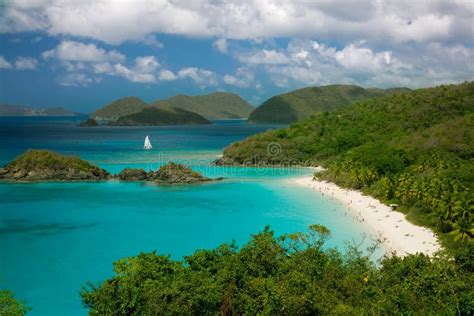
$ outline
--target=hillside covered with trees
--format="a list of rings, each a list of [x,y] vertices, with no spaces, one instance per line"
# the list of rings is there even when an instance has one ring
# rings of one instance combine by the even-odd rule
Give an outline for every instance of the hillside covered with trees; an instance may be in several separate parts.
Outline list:
[[[221,119],[227,119],[248,118],[249,115],[254,108],[238,95],[233,93],[216,92],[211,94],[194,96],[179,95],[166,99],[153,102],[149,105],[160,108],[178,108],[197,113],[210,120]]]
[[[139,112],[144,109],[147,105],[144,101],[136,97],[124,97],[102,107],[91,114],[91,117],[98,120],[116,120],[120,117],[131,114]]]
[[[278,237],[268,228],[252,237],[250,241],[239,249],[235,244],[224,244],[212,250],[199,250],[179,262],[155,253],[143,253],[135,257],[124,258],[114,263],[115,275],[99,285],[88,284],[81,293],[85,306],[90,308],[90,315],[342,315],[378,315],[391,314],[446,315],[461,314],[468,315],[474,313],[473,273],[466,266],[442,256],[431,259],[422,254],[412,255],[402,258],[395,256],[383,259],[378,267],[355,247],[350,247],[344,255],[333,249],[324,249],[324,242],[331,234],[324,226],[312,225],[307,233],[296,233]]]
[[[348,106],[354,102],[408,91],[410,90],[406,88],[378,89],[373,88],[367,89],[353,85],[329,85],[318,87],[309,87],[296,90],[270,98],[254,110],[249,117],[249,121],[255,123],[265,123],[286,124],[310,118],[311,115],[320,112],[331,111]]]
[[[455,248],[469,244],[471,248],[474,237],[473,215],[474,163],[474,82],[424,89],[365,101],[331,112],[317,114],[305,121],[292,124],[289,128],[269,131],[234,144],[225,149],[220,164],[273,165],[322,165],[328,169],[317,176],[323,179],[332,181],[342,186],[361,190],[386,202],[399,204],[401,210],[414,222],[432,227]],[[276,146],[279,150],[269,150],[270,146]]]
[[[195,113],[209,120],[247,118],[254,108],[238,95],[233,93],[216,92],[211,94],[194,96],[178,95],[167,99],[155,101],[149,104],[136,97],[127,97],[116,100],[109,104],[104,106],[91,114],[91,117],[98,120],[111,121],[116,121],[121,117],[137,113],[146,108],[151,107],[168,112],[172,112],[177,108]]]
[[[207,119],[196,113],[184,110],[180,108],[172,108],[162,109],[148,106],[139,112],[123,116],[112,122],[108,125],[127,126],[150,126],[173,125],[212,124]]]

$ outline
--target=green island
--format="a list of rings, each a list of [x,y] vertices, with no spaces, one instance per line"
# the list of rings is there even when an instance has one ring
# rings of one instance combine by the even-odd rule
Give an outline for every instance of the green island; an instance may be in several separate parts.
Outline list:
[[[110,121],[109,126],[151,126],[174,125],[212,124],[207,119],[196,113],[184,110],[180,108],[170,108],[164,109],[152,107],[147,107],[139,112],[119,117],[116,121]]]
[[[217,92],[216,92],[205,95],[189,96],[185,95],[178,95],[164,100],[160,100],[150,103],[151,106],[162,108],[179,108],[196,113],[210,120],[225,119],[237,119],[248,118],[254,108],[238,95],[233,93]]]
[[[132,169],[128,168],[123,170],[117,175],[112,175],[105,170],[89,163],[77,157],[63,155],[47,150],[28,150],[4,167],[0,169],[0,180],[25,182],[48,181],[100,181],[116,179],[122,181],[145,181],[157,184],[186,184],[217,181],[222,180],[222,178],[216,178],[214,179],[206,177],[186,166],[172,162],[162,166],[156,171],[151,171],[147,172],[142,169]]]
[[[60,155],[60,154],[47,150],[28,150],[19,156],[14,160],[2,168],[0,168],[0,180],[27,181],[91,181],[106,180],[112,178],[108,172],[77,157]]]
[[[39,116],[43,117],[44,116],[78,116],[82,114],[60,107],[40,108],[41,109],[25,106],[5,104],[0,104],[0,117],[5,116],[30,116],[34,117]]]
[[[125,120],[129,121],[139,117],[129,115],[136,114],[143,116],[142,110],[146,110],[145,115],[151,114],[155,117],[154,121],[159,121],[162,126],[161,121],[166,122],[166,125],[172,125],[187,124],[180,122],[193,114],[196,114],[195,118],[202,117],[207,120],[228,119],[238,119],[247,118],[254,108],[238,95],[233,93],[216,92],[211,94],[194,96],[178,95],[167,99],[154,101],[148,104],[142,100],[136,97],[127,97],[116,100],[109,104],[102,107],[91,114],[91,118],[101,121],[112,122],[113,125],[115,121],[119,124]],[[170,113],[180,114],[185,118],[181,119],[169,119]],[[163,120],[158,116],[163,115]],[[138,121],[137,125],[141,124]]]
[[[91,115],[91,117],[99,121],[110,121],[117,120],[119,117],[139,112],[144,109],[147,105],[144,101],[136,97],[126,97],[116,100],[111,103],[106,105],[95,111]]]
[[[151,171],[147,172],[142,169],[126,168],[115,177],[122,181],[152,181],[159,184],[187,184],[222,180],[222,178],[217,178],[213,179],[203,176],[199,173],[194,171],[190,168],[183,165],[172,162],[160,167],[157,171]]]
[[[255,123],[263,123],[286,124],[307,119],[312,115],[319,112],[333,111],[340,108],[346,107],[355,102],[372,98],[385,96],[408,91],[411,89],[405,88],[377,89],[373,88],[365,89],[361,87],[353,85],[329,85],[318,87],[309,87],[296,90],[270,98],[252,112],[249,117],[249,121]]]

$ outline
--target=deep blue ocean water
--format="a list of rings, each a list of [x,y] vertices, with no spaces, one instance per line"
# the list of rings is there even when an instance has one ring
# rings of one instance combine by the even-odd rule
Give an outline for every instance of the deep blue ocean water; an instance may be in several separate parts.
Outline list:
[[[342,250],[345,242],[360,241],[363,237],[363,227],[349,216],[343,216],[346,210],[335,201],[323,197],[308,189],[288,184],[287,178],[312,174],[308,169],[217,167],[210,164],[228,144],[277,126],[248,124],[243,121],[223,121],[203,126],[157,127],[103,127],[83,128],[77,127],[78,118],[0,118],[0,166],[5,164],[28,148],[44,148],[78,156],[115,173],[126,167],[156,168],[170,160],[185,163],[211,177],[222,176],[226,178],[222,182],[194,185],[162,186],[137,183],[104,182],[100,183],[45,183],[23,184],[0,183],[0,289],[9,289],[33,308],[30,315],[84,315],[88,312],[82,306],[78,291],[89,281],[96,283],[112,275],[112,263],[119,258],[136,255],[142,251],[156,251],[178,259],[200,248],[207,248],[235,240],[239,245],[248,240],[250,235],[269,225],[279,234],[305,230],[310,224],[319,223],[328,227],[333,233],[328,245]],[[145,135],[149,135],[154,148],[150,151],[142,150]]]

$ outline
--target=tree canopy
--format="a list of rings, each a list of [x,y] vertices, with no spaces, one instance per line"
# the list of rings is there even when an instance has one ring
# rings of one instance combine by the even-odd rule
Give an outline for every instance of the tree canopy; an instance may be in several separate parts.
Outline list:
[[[90,284],[83,289],[81,293],[85,306],[90,308],[90,315],[159,315],[163,314],[234,315],[246,314],[277,315],[311,315],[400,314],[473,314],[474,308],[473,273],[441,255],[432,259],[422,254],[412,255],[402,258],[394,256],[386,257],[377,266],[356,247],[350,247],[345,255],[333,249],[325,249],[324,244],[330,233],[324,226],[312,225],[306,233],[296,233],[277,237],[269,227],[254,236],[239,249],[235,244],[224,244],[212,250],[199,250],[180,261],[155,253],[142,253],[135,257],[124,258],[114,263],[115,275],[98,286]]]

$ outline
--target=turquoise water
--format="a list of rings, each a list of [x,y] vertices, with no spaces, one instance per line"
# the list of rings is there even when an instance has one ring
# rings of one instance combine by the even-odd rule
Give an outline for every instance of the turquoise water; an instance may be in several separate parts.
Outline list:
[[[88,280],[97,283],[112,274],[112,262],[125,256],[134,256],[143,250],[169,254],[176,260],[200,248],[207,248],[235,240],[239,245],[248,240],[249,236],[269,225],[279,234],[305,230],[308,225],[315,223],[326,225],[334,233],[327,246],[342,248],[345,241],[362,240],[363,228],[349,216],[344,216],[345,209],[337,202],[323,198],[309,189],[289,185],[286,179],[312,173],[306,169],[269,169],[216,167],[209,164],[230,143],[275,126],[252,125],[241,122],[218,122],[212,126],[141,128],[77,128],[72,119],[0,119],[0,163],[5,163],[27,148],[46,148],[77,155],[113,172],[132,166],[153,169],[169,160],[182,161],[209,176],[225,176],[223,182],[184,186],[159,186],[147,184],[111,182],[95,183],[66,183],[0,184],[0,287],[9,289],[33,308],[31,315],[85,315],[88,311],[82,307],[78,292]],[[141,149],[145,134],[149,134],[155,150],[147,153]]]

